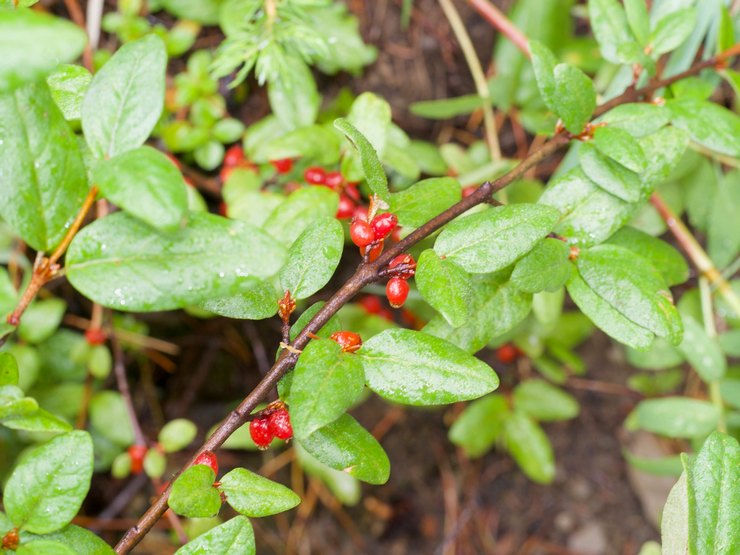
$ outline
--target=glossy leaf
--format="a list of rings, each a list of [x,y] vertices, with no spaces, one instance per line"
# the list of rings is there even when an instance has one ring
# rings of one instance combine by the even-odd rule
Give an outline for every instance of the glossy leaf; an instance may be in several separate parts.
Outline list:
[[[559,388],[539,379],[531,379],[523,382],[514,389],[513,398],[514,409],[525,413],[535,420],[542,421],[556,421],[572,419],[579,414],[579,405],[575,398]]]
[[[88,70],[82,66],[69,64],[65,64],[57,67],[47,78],[47,83],[51,92],[52,97],[67,121],[78,120],[81,118],[81,108],[82,102],[92,78],[92,76]]]
[[[625,248],[639,255],[651,263],[654,268],[659,271],[669,286],[677,285],[686,281],[689,276],[689,269],[686,260],[680,252],[667,243],[632,227],[626,226],[610,237],[607,243]]]
[[[390,463],[384,450],[373,436],[351,417],[345,413],[335,421],[315,432],[310,436],[299,441],[302,448],[322,463],[334,469],[343,471],[356,478],[367,483],[379,485],[387,482],[390,472]]]
[[[23,391],[16,386],[12,385],[0,386],[0,418],[20,416],[25,416],[33,413],[38,410],[38,404],[34,398],[28,397],[24,397]]]
[[[630,30],[626,14],[624,9],[617,0],[588,0],[589,19],[594,36],[599,44],[600,50],[604,58],[613,63],[625,63],[631,61],[624,54],[623,45],[633,43],[635,39]]]
[[[540,243],[528,254],[517,263],[511,277],[511,281],[522,291],[533,293],[544,291],[554,292],[561,288],[568,280],[574,267],[568,261],[570,249],[566,242],[557,239],[547,238]]]
[[[667,554],[688,554],[688,498],[686,473],[682,473],[679,479],[669,493],[663,512],[661,520],[661,536],[663,552]]]
[[[679,438],[698,438],[708,434],[715,429],[719,421],[719,410],[716,405],[706,401],[680,397],[666,397],[658,399],[642,400],[628,419],[628,427],[645,430],[668,437]]]
[[[346,119],[340,118],[334,121],[335,127],[344,134],[353,145],[359,154],[364,175],[371,190],[387,203],[390,199],[387,178],[377,153],[369,141]]]
[[[19,430],[30,432],[68,432],[73,430],[72,426],[66,421],[43,409],[40,408],[27,414],[11,416],[2,419],[2,425],[10,429]]]
[[[8,385],[16,386],[18,383],[19,372],[18,371],[18,364],[15,358],[12,354],[3,351],[0,355],[0,387]]]
[[[298,505],[301,501],[300,497],[285,486],[242,468],[237,468],[224,475],[221,479],[219,489],[225,493],[228,504],[242,515],[253,517],[262,517],[280,513],[288,510]]]
[[[149,136],[163,111],[167,56],[164,43],[158,36],[151,34],[141,39],[124,44],[94,76],[82,105],[82,126],[86,140],[94,156],[101,159],[110,158],[141,146]]]
[[[62,543],[50,540],[43,539],[39,539],[20,545],[16,552],[19,555],[76,555],[77,552],[70,547]]]
[[[281,246],[261,231],[247,224],[208,214],[191,214],[188,226],[175,234],[163,235],[123,213],[115,213],[93,223],[78,233],[70,246],[67,256],[67,275],[71,283],[85,295],[99,303],[120,310],[143,311],[167,310],[202,302],[211,297],[219,297],[238,292],[242,278],[251,276],[263,278],[275,273],[284,261],[284,251]]]
[[[337,211],[339,199],[337,193],[325,187],[309,187],[294,192],[268,216],[261,227],[281,243],[290,246],[310,224],[322,217],[334,217]]]
[[[426,249],[419,258],[415,276],[415,282],[419,292],[430,305],[438,311],[453,328],[463,325],[468,317],[468,304],[473,294],[469,275],[453,262],[439,257],[432,249]]]
[[[625,0],[624,5],[627,19],[630,29],[641,45],[646,45],[649,37],[650,27],[650,23],[646,0]]]
[[[389,142],[389,132],[391,128],[391,107],[385,99],[373,93],[366,92],[359,95],[352,104],[347,119],[357,130],[370,143],[380,159],[383,159],[386,153],[386,146]]]
[[[559,219],[558,211],[544,205],[522,204],[490,208],[481,212],[459,218],[447,226],[437,238],[434,249],[440,256],[445,256],[465,270],[474,273],[490,273],[504,268],[532,249],[538,241],[545,237],[552,229]]]
[[[638,174],[609,157],[591,143],[581,144],[579,150],[579,157],[584,173],[595,183],[608,192],[626,202],[637,202],[640,198],[642,193],[641,180]]]
[[[85,32],[72,22],[36,11],[25,9],[0,11],[0,87],[0,92],[19,87],[26,83],[36,80],[52,70],[58,64],[72,61],[78,58],[82,52],[86,42]]]
[[[644,153],[639,143],[626,131],[617,127],[598,127],[594,132],[592,143],[601,153],[617,162],[622,166],[633,172],[639,173],[645,170],[647,163]]]
[[[175,555],[201,555],[209,553],[238,553],[242,555],[256,555],[256,549],[253,529],[248,518],[243,516],[236,516],[228,521],[205,532],[176,551]]]
[[[689,133],[692,140],[713,151],[735,157],[740,157],[740,116],[715,103],[689,98],[671,101],[667,103],[671,113],[671,124]]]
[[[320,462],[298,445],[296,445],[296,454],[302,468],[307,475],[317,478],[323,482],[337,499],[343,504],[349,506],[353,506],[358,504],[362,496],[361,485],[357,479],[344,472],[333,469]]]
[[[492,448],[497,440],[501,437],[504,430],[505,422],[511,412],[509,405],[506,399],[502,395],[493,394],[474,401],[467,406],[449,430],[449,440],[456,445],[462,447],[468,457],[473,458],[480,457]]]
[[[638,140],[646,158],[650,162],[645,171],[641,175],[646,194],[652,191],[657,184],[667,179],[672,171],[678,166],[688,145],[690,135],[676,126],[671,126],[663,128],[652,134]]]
[[[540,93],[547,107],[554,113],[558,113],[558,103],[556,87],[556,83],[554,75],[554,69],[558,62],[551,50],[541,43],[537,41],[529,41],[529,46],[533,70]]]
[[[89,489],[93,468],[93,448],[89,433],[81,431],[73,431],[56,437],[30,451],[13,471],[4,489],[4,507],[9,518],[14,525],[30,532],[44,534],[58,530],[68,524],[77,513]]]
[[[294,369],[289,398],[291,420],[296,438],[301,439],[308,437],[317,430],[334,421],[356,402],[364,390],[365,376],[361,360],[357,354],[342,353],[339,344],[330,340],[313,340],[303,351]]]
[[[709,256],[718,268],[723,268],[729,265],[737,256],[740,252],[740,219],[735,217],[740,209],[740,170],[735,170],[726,174],[717,187],[714,197],[710,199],[711,204],[707,219],[707,248]]]
[[[557,113],[567,130],[574,134],[583,131],[585,125],[590,119],[596,106],[596,92],[592,81],[585,73],[576,67],[569,64],[559,64],[554,68],[555,90],[557,102]]]
[[[651,103],[629,103],[622,104],[612,109],[602,116],[598,121],[606,121],[611,129],[620,129],[625,131],[634,137],[643,137],[654,133],[669,123],[670,117],[670,112],[666,107]]]
[[[44,535],[45,539],[57,541],[73,546],[77,555],[113,555],[114,551],[107,543],[94,533],[84,528],[74,525],[69,525],[62,529],[53,533]]]
[[[228,318],[257,320],[268,318],[276,314],[278,309],[278,300],[280,296],[270,281],[252,277],[238,278],[229,295],[210,297],[197,305],[202,309]]]
[[[391,195],[390,202],[390,210],[398,217],[399,225],[416,228],[422,225],[454,204],[461,200],[461,188],[459,183],[456,179],[447,177],[440,177],[422,180],[408,188]]]
[[[188,208],[186,186],[180,173],[174,164],[162,153],[147,145],[99,162],[93,171],[93,180],[106,198],[130,214],[153,227],[166,231],[176,231],[184,222]]]
[[[303,231],[290,248],[287,255],[287,262],[279,272],[280,286],[281,291],[289,291],[294,299],[301,299],[309,297],[318,291],[329,281],[340,261],[344,244],[344,232],[341,224],[335,218],[325,217],[315,221]]]
[[[726,371],[726,359],[716,338],[708,336],[704,328],[703,324],[688,315],[683,315],[684,334],[683,340],[678,346],[679,350],[705,382],[709,382],[721,379]]]
[[[62,239],[81,206],[87,192],[87,180],[83,163],[74,134],[53,101],[48,88],[44,83],[37,83],[0,95],[0,167],[4,168],[0,175],[0,214],[32,248],[42,251],[52,250]],[[0,12],[1,17],[8,12]]]
[[[697,20],[697,15],[696,8],[692,7],[688,7],[683,9],[675,10],[661,18],[655,23],[649,39],[653,55],[659,55],[674,50],[684,42],[695,28]]]
[[[539,425],[522,412],[515,411],[505,420],[504,434],[505,444],[507,449],[522,470],[529,478],[538,483],[545,484],[551,483],[555,476],[555,467],[553,451],[549,439]]]
[[[168,505],[176,514],[192,518],[203,518],[215,516],[219,512],[222,503],[219,491],[213,486],[215,479],[215,474],[211,467],[206,465],[195,465],[185,470],[174,482],[168,499]]]

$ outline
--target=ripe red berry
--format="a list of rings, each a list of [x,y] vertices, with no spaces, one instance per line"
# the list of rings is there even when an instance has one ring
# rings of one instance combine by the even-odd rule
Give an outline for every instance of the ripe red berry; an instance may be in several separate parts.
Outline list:
[[[367,256],[368,262],[374,262],[379,257],[383,250],[384,246],[384,241],[382,240],[373,245],[370,249],[370,250]],[[361,255],[365,257],[366,247],[362,247],[360,250]]]
[[[339,331],[331,334],[330,339],[338,343],[342,347],[342,351],[345,352],[352,353],[356,351],[361,347],[362,343],[360,335],[350,331]]]
[[[406,280],[398,277],[394,277],[387,282],[386,289],[386,295],[390,303],[393,308],[400,308],[406,301],[410,288]]]
[[[360,247],[364,247],[374,242],[376,238],[372,228],[367,222],[359,219],[354,219],[350,226],[350,238],[354,244]]]
[[[344,195],[340,195],[338,209],[336,214],[336,218],[341,219],[345,219],[350,218],[354,214],[355,208],[355,204],[348,196]]]
[[[359,220],[368,221],[368,208],[365,206],[358,205],[355,209],[353,214],[353,218]]]
[[[250,435],[255,444],[260,450],[264,450],[268,448],[274,436],[270,428],[268,417],[261,416],[251,420],[249,427]]]
[[[285,409],[279,409],[269,415],[268,419],[269,429],[273,436],[279,438],[277,439],[286,440],[292,438],[293,432],[288,411]]]
[[[244,159],[244,152],[242,146],[237,144],[232,146],[227,149],[224,155],[223,166],[226,167],[234,167],[239,165]]]
[[[133,445],[128,448],[128,453],[131,460],[131,465],[130,470],[132,474],[140,474],[143,470],[143,461],[145,456],[147,452],[147,447],[144,445]]]
[[[404,268],[394,275],[403,279],[408,279],[414,276],[415,273],[416,263],[413,257],[408,254],[402,254],[397,256],[389,262],[388,266],[389,270],[400,267]]]
[[[106,333],[102,329],[98,328],[91,328],[86,330],[84,335],[86,340],[88,344],[93,346],[98,345],[104,344],[107,338]]]
[[[216,475],[218,474],[218,462],[217,457],[215,453],[211,451],[204,451],[198,455],[193,464],[193,466],[198,465],[204,465],[209,466],[213,470]]]
[[[327,172],[325,176],[324,184],[333,189],[338,189],[344,183],[344,179],[342,174],[338,171]]]
[[[276,170],[278,174],[284,174],[290,172],[293,166],[293,161],[289,157],[284,159],[272,160],[270,162]]]
[[[351,182],[346,184],[344,191],[344,193],[357,203],[361,202],[361,195],[357,187],[356,183]]]
[[[312,166],[307,168],[304,172],[304,180],[308,183],[314,185],[326,185],[326,172],[322,167]]]
[[[496,356],[498,360],[502,363],[506,364],[510,364],[514,362],[518,357],[519,353],[518,349],[513,345],[509,343],[503,345],[496,350]]]
[[[371,222],[371,226],[375,234],[376,238],[381,239],[390,234],[397,225],[398,220],[396,215],[389,213],[385,213],[383,214],[379,214],[374,217]]]
[[[359,300],[359,304],[370,314],[378,314],[382,311],[383,307],[382,303],[379,297],[372,295],[368,295],[363,297]]]

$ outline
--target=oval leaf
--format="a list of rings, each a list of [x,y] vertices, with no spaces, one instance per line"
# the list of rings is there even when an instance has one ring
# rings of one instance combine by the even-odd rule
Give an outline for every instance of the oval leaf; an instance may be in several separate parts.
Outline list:
[[[715,429],[719,421],[720,413],[717,406],[707,401],[678,397],[665,397],[665,398],[645,400],[640,402],[629,418],[628,423],[630,427],[641,429],[669,437],[678,438],[693,438],[705,436]]]
[[[231,507],[243,515],[253,517],[262,517],[280,513],[288,510],[298,505],[301,501],[300,497],[287,487],[242,468],[236,468],[222,477],[219,489],[225,493],[227,501]]]
[[[518,262],[511,276],[511,280],[520,290],[531,293],[537,293],[541,291],[553,292],[559,290],[568,280],[572,271],[572,266],[569,261],[570,248],[565,242],[557,239],[547,238],[538,245],[528,254]]]
[[[575,398],[569,394],[543,380],[533,379],[522,383],[514,389],[513,400],[515,409],[524,412],[532,418],[539,421],[557,421],[566,420],[576,417],[579,412],[579,405]]]
[[[553,451],[549,439],[540,426],[523,413],[515,410],[505,422],[504,435],[506,448],[526,475],[535,482],[543,484],[550,484],[555,476],[555,467]]]
[[[420,293],[428,303],[440,313],[450,325],[455,328],[464,324],[468,317],[468,308],[470,300],[473,294],[469,275],[452,261],[440,258],[433,250],[429,249],[423,252],[419,258],[415,276],[415,282]]]
[[[168,504],[173,511],[179,515],[194,518],[205,518],[217,515],[221,507],[222,501],[218,490],[213,486],[215,479],[215,473],[210,466],[199,464],[186,469],[174,482],[168,499]]]
[[[254,533],[249,519],[243,516],[236,516],[228,521],[205,532],[192,541],[178,549],[175,555],[200,555],[208,553],[237,553],[241,555],[256,555]]]
[[[508,401],[502,396],[495,394],[474,401],[462,412],[449,431],[449,438],[451,442],[463,448],[467,456],[471,458],[479,457],[492,448],[496,441],[502,435],[505,422],[511,412]]]
[[[424,179],[402,191],[391,195],[390,209],[398,218],[400,226],[419,227],[457,202],[461,199],[461,188],[459,182],[455,179],[447,177]]]

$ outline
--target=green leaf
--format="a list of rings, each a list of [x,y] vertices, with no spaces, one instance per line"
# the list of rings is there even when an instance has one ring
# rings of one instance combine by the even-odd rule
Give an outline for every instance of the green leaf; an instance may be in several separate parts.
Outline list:
[[[511,281],[522,291],[533,293],[544,291],[554,292],[561,288],[568,280],[573,268],[569,261],[570,247],[563,241],[551,238],[546,238],[533,249],[525,257],[518,261],[511,276]]]
[[[144,146],[100,162],[93,170],[93,180],[105,197],[135,217],[156,228],[166,231],[176,231],[182,224],[187,214],[188,205],[186,187],[181,174],[174,164],[162,153],[148,146]]]
[[[316,431],[310,436],[299,441],[299,445],[319,461],[331,468],[343,471],[356,478],[367,483],[379,485],[387,482],[390,472],[390,463],[385,452],[375,438],[349,415],[345,414],[330,424]]]
[[[24,397],[23,391],[15,385],[7,385],[5,386],[0,386],[0,418],[16,416],[23,416],[34,413],[38,408],[38,404],[36,400],[30,397]]]
[[[710,198],[711,206],[707,219],[707,240],[708,254],[717,267],[723,268],[729,265],[737,256],[740,249],[740,219],[735,217],[740,209],[740,170],[734,170],[725,175],[719,185],[713,198]],[[702,187],[706,192],[705,182],[702,182]]]
[[[567,130],[573,133],[580,133],[588,122],[596,106],[596,92],[592,81],[585,73],[576,67],[569,64],[559,64],[554,68],[555,90],[557,105],[556,115],[560,118]]]
[[[689,143],[689,135],[676,126],[663,127],[658,131],[639,140],[646,158],[650,163],[641,176],[646,187],[645,194],[652,192],[654,187],[668,178],[671,173],[679,164]]]
[[[659,55],[674,50],[679,46],[690,36],[696,25],[697,21],[697,13],[694,7],[685,8],[673,11],[660,19],[654,24],[649,41],[652,48],[652,55]]]
[[[618,127],[608,127],[598,127],[594,132],[592,143],[601,153],[609,157],[621,165],[633,172],[639,173],[645,170],[647,166],[647,161],[644,153],[638,141],[628,132]]]
[[[584,173],[595,183],[608,192],[626,202],[632,203],[638,201],[642,194],[641,180],[639,175],[606,155],[590,143],[584,143],[579,146],[579,157]]]
[[[315,221],[305,229],[288,250],[287,261],[279,273],[281,291],[290,291],[293,298],[302,299],[309,297],[321,289],[329,281],[340,261],[344,244],[344,233],[342,225],[335,218],[324,217]]]
[[[511,413],[507,400],[501,395],[494,394],[483,397],[469,404],[454,423],[449,432],[449,438],[452,443],[461,447],[469,458],[476,458],[481,456],[491,449],[497,440],[501,437],[504,430],[505,422]]]
[[[529,41],[529,47],[531,55],[531,60],[537,85],[541,95],[546,105],[553,113],[557,113],[558,109],[558,103],[554,73],[554,69],[558,62],[551,50],[541,43],[537,41]]]
[[[669,286],[677,285],[686,281],[690,275],[688,265],[683,255],[672,246],[665,242],[632,227],[626,226],[610,237],[607,243],[625,248],[639,255],[650,263],[655,269],[659,271]]]
[[[412,405],[440,405],[479,397],[496,389],[499,384],[498,376],[489,366],[449,342],[427,334],[404,329],[393,329],[384,331],[368,340],[356,355],[361,357],[369,387],[381,396],[392,401]]]
[[[228,318],[258,320],[268,318],[277,313],[279,295],[271,282],[252,277],[237,278],[236,285],[231,289],[231,295],[211,297],[198,304],[199,308]]]
[[[650,21],[645,0],[625,0],[624,5],[628,24],[634,35],[642,46],[646,45],[649,37],[650,29]]]
[[[688,546],[688,499],[686,474],[684,471],[669,493],[663,512],[661,520],[661,538],[663,553],[668,554],[684,554],[689,553]]]
[[[740,157],[740,116],[715,103],[691,98],[667,101],[671,114],[671,123],[678,128],[688,132],[692,140],[713,151],[735,157]]]
[[[374,93],[366,92],[359,95],[352,104],[347,119],[356,129],[360,134],[368,140],[380,159],[384,158],[389,133],[391,126],[391,108],[388,102]]]
[[[715,429],[719,421],[720,412],[717,406],[707,401],[678,397],[666,397],[658,399],[643,400],[639,403],[627,421],[629,428],[646,430],[661,435],[674,438],[699,438],[707,435]]]
[[[82,126],[86,140],[94,156],[101,159],[110,158],[141,146],[149,136],[163,111],[167,57],[164,42],[153,33],[141,39],[124,44],[94,76],[82,105]]]
[[[697,455],[686,464],[689,520],[689,552],[694,553],[710,553],[718,555],[731,555],[740,552],[740,452],[740,446],[734,437],[716,431],[707,440]]]
[[[334,126],[345,135],[355,148],[359,154],[365,178],[372,192],[376,194],[383,200],[388,202],[390,197],[388,186],[387,177],[381,164],[377,153],[370,142],[347,120],[342,117],[334,121]]]
[[[81,108],[82,102],[92,78],[92,76],[87,69],[78,65],[64,64],[57,67],[47,78],[47,83],[50,89],[52,97],[62,113],[65,119],[69,121],[81,119]]]
[[[194,149],[193,155],[196,162],[200,167],[208,171],[213,171],[222,163],[225,152],[225,147],[218,141],[214,140],[210,140]]]
[[[30,343],[37,344],[42,342],[49,338],[58,328],[67,309],[67,303],[62,299],[52,298],[34,302],[24,313],[21,323],[18,328],[18,333],[22,340]]]
[[[484,104],[484,99],[476,94],[435,100],[431,100],[414,102],[409,105],[409,110],[412,114],[429,119],[442,120],[450,119],[460,115],[467,115],[478,109],[482,108]]]
[[[651,103],[629,103],[620,105],[612,109],[602,116],[598,121],[603,121],[608,123],[611,129],[620,129],[625,131],[634,137],[644,137],[654,133],[669,123],[670,113],[668,109],[664,106]]]
[[[0,214],[30,246],[39,251],[51,251],[62,239],[68,227],[74,219],[87,193],[87,180],[83,163],[74,134],[53,101],[48,88],[44,83],[36,83],[0,96],[0,167],[4,168],[0,176]]]
[[[331,468],[321,463],[297,444],[295,445],[297,458],[306,474],[320,479],[330,490],[335,497],[344,505],[353,506],[358,504],[362,496],[360,481],[346,473]]]
[[[662,338],[657,338],[649,351],[638,351],[627,348],[627,361],[634,367],[653,370],[660,370],[673,368],[683,363],[685,359],[678,349]]]
[[[286,129],[290,130],[313,124],[316,119],[321,99],[313,76],[309,68],[299,56],[290,55],[283,58],[284,63],[276,77],[269,80],[268,85],[268,95],[271,107],[274,113]]]
[[[243,516],[237,516],[224,523],[202,534],[176,551],[175,555],[205,555],[211,553],[238,553],[242,555],[256,555],[256,548],[253,530],[248,518]]]
[[[326,187],[311,186],[294,192],[268,216],[261,227],[281,243],[290,246],[310,224],[322,217],[334,217],[337,211],[339,199],[337,193]]]
[[[225,0],[162,0],[161,4],[167,11],[179,18],[192,21],[196,21],[208,25],[214,25],[219,23],[219,11]]]
[[[521,411],[537,421],[555,421],[568,420],[577,416],[579,412],[579,405],[575,398],[559,388],[539,379],[532,379],[523,382],[514,389],[513,398],[513,405],[516,410]]]
[[[721,379],[726,371],[726,359],[717,339],[708,336],[702,324],[689,315],[683,315],[682,319],[684,327],[683,341],[678,346],[679,350],[705,382],[709,382]]]
[[[158,441],[166,453],[178,451],[188,446],[195,438],[197,434],[197,426],[190,420],[183,418],[179,418],[171,421],[163,426],[158,435]]]
[[[264,163],[270,160],[289,158],[305,157],[325,166],[336,164],[339,160],[341,137],[330,124],[302,127],[286,133],[274,139],[260,144],[251,156],[252,160],[259,163]]]
[[[363,392],[365,383],[365,377],[361,361],[356,354],[342,353],[341,348],[336,342],[329,340],[313,340],[303,351],[294,369],[289,398],[291,418],[295,437],[299,439],[306,438],[320,428],[333,422],[357,401]]]
[[[191,518],[203,518],[212,517],[218,514],[222,503],[219,491],[213,486],[215,479],[215,474],[212,468],[206,465],[195,465],[185,470],[173,483],[168,502],[170,508],[179,515]]]
[[[19,555],[75,555],[78,553],[70,547],[62,543],[50,540],[43,539],[39,540],[36,540],[20,545],[16,552]]]
[[[631,454],[627,450],[623,450],[623,454],[631,466],[640,471],[657,476],[680,476],[683,470],[683,466],[679,455],[673,456],[654,458],[639,457]]]
[[[735,330],[730,330],[724,333],[719,336],[719,342],[724,352],[729,356],[740,357],[740,329],[733,329]],[[3,365],[0,361],[0,367]]]
[[[720,394],[727,404],[735,408],[740,409],[740,379],[723,379],[720,383]]]
[[[121,310],[136,311],[151,311],[168,310],[199,303],[211,297],[219,297],[238,292],[243,277],[268,277],[276,272],[284,260],[284,249],[264,233],[248,224],[203,213],[191,213],[188,226],[174,234],[163,235],[123,213],[115,213],[96,221],[78,233],[70,246],[66,260],[67,276],[75,288],[98,303]]]
[[[28,414],[12,416],[2,419],[2,425],[11,429],[32,432],[68,432],[73,430],[72,426],[66,421],[43,409],[40,408],[34,412]]]
[[[550,232],[559,219],[559,211],[543,205],[521,204],[492,208],[457,219],[445,227],[436,240],[434,249],[437,254],[448,258],[468,272],[477,273],[490,273],[504,268],[528,252],[543,238]]]
[[[79,57],[86,43],[86,33],[70,21],[27,9],[0,11],[0,88],[0,92],[19,87],[28,82],[34,81],[55,68],[59,64],[73,61]]]
[[[3,386],[10,385],[17,386],[19,374],[17,361],[13,355],[4,351],[3,353],[0,353],[0,387]]]
[[[106,345],[97,345],[92,347],[91,347],[87,362],[87,366],[88,370],[93,377],[100,379],[104,379],[109,376],[113,365],[111,352]]]
[[[504,436],[506,448],[522,470],[529,478],[538,483],[545,484],[551,483],[555,476],[555,465],[552,447],[547,436],[539,425],[522,412],[515,411],[505,420],[504,431]]]
[[[61,530],[44,536],[45,539],[57,541],[74,546],[76,555],[112,555],[115,553],[110,546],[98,536],[90,531],[75,525],[69,525]]]
[[[89,409],[91,426],[104,437],[120,447],[127,447],[134,442],[134,433],[123,396],[115,391],[105,390],[94,394],[90,401]]]
[[[93,448],[89,433],[81,431],[74,431],[56,437],[28,452],[11,475],[4,489],[4,506],[8,516],[14,525],[30,532],[44,534],[58,530],[68,524],[77,513],[89,489],[93,468]]]
[[[420,293],[429,304],[438,311],[453,328],[463,325],[468,317],[468,304],[473,294],[470,276],[452,261],[441,258],[431,249],[426,249],[419,258],[415,276],[415,282]]]
[[[438,177],[423,180],[400,192],[392,194],[390,200],[390,210],[398,217],[399,225],[415,228],[420,226],[461,200],[461,188],[459,183],[456,179],[448,177]]]
[[[243,515],[253,517],[262,517],[280,513],[289,510],[298,505],[301,501],[300,497],[287,487],[242,468],[237,468],[224,475],[221,479],[219,489],[225,493],[227,501],[232,508]]]
[[[625,63],[633,61],[624,55],[624,46],[633,43],[635,39],[630,30],[626,13],[623,7],[615,0],[588,0],[589,19],[594,36],[599,44],[600,50],[604,58],[613,63]]]

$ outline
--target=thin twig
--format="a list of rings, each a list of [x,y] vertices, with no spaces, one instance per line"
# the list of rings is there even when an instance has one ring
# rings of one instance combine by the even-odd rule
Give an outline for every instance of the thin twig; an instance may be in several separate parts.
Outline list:
[[[117,338],[111,336],[111,344],[114,361],[114,371],[117,387],[123,398],[133,431],[136,445],[147,445],[147,440],[141,428],[135,409],[126,373],[123,351]]]
[[[468,0],[468,3],[487,21],[495,28],[510,40],[525,56],[530,57],[528,44],[529,40],[497,7],[487,0]]]

